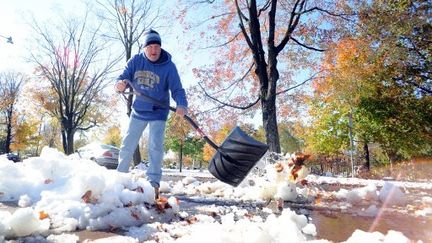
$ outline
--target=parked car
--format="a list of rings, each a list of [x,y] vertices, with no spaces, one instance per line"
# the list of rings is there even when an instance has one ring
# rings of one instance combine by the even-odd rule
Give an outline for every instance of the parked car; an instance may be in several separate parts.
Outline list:
[[[104,166],[109,169],[116,169],[118,164],[119,148],[118,148],[114,146],[104,144],[92,143],[80,148],[76,151],[78,155],[82,158],[89,159],[94,161],[99,164],[99,165]]]
[[[21,161],[19,155],[14,153],[7,153],[6,155],[7,159],[13,161],[13,162],[17,162]]]

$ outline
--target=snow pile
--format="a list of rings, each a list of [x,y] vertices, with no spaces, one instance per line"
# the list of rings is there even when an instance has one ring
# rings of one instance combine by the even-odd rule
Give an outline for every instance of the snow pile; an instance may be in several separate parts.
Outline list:
[[[2,219],[0,225],[0,235],[12,235],[20,237],[29,235],[35,232],[42,232],[49,229],[49,219],[40,220],[37,214],[30,208],[21,208],[16,210],[13,215],[9,215],[6,213],[0,215]]]
[[[341,189],[336,193],[336,197],[340,199],[346,199],[349,203],[354,204],[364,203],[366,201],[370,202],[371,201],[378,200],[378,198],[377,189],[375,185],[368,185],[368,186],[357,188],[351,190]]]
[[[348,243],[353,242],[351,243],[360,242],[381,242],[402,243],[410,243],[411,241],[401,233],[396,231],[391,230],[390,229],[386,235],[385,235],[379,232],[373,232],[371,233],[360,230],[356,230],[352,235],[346,242]]]
[[[132,178],[132,174],[119,173],[100,166],[89,160],[82,160],[66,156],[54,149],[44,148],[40,157],[31,158],[19,163],[12,163],[6,160],[0,161],[0,201],[18,201],[20,208],[13,213],[7,212],[1,212],[0,235],[8,237],[18,236],[19,237],[50,230],[56,233],[74,231],[78,229],[103,230],[121,227],[136,226],[152,221],[162,210],[167,217],[172,217],[179,209],[175,198],[171,199],[160,209],[154,199],[154,190],[148,181],[142,178]]]
[[[271,213],[265,220],[259,216],[254,216],[236,207],[231,207],[229,211],[221,214],[226,209],[222,207],[217,207],[212,209],[216,212],[211,216],[204,214],[199,214],[186,218],[182,221],[172,224],[158,224],[146,225],[139,228],[131,228],[126,235],[139,239],[140,242],[149,240],[162,241],[168,240],[174,238],[179,242],[201,242],[205,239],[206,242],[219,243],[234,242],[285,242],[288,238],[292,242],[302,242],[312,238],[316,233],[316,229],[314,225],[309,223],[307,219],[304,215],[299,215],[288,209],[283,211],[279,217]],[[149,231],[149,227],[154,229],[158,227],[164,229],[153,235],[143,234],[141,233]],[[218,216],[221,220],[217,220]]]

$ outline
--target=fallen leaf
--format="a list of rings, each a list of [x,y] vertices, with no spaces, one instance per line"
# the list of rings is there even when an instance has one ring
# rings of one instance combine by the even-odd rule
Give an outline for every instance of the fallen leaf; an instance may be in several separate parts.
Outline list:
[[[317,194],[315,199],[315,203],[316,205],[320,205],[322,201],[322,195],[321,194]]]
[[[45,179],[44,184],[48,184],[53,183],[53,180],[49,178],[47,179]]]
[[[294,181],[298,178],[298,170],[299,172],[302,168],[302,166],[294,165],[294,166],[291,171],[291,174],[293,178],[293,182]]]
[[[42,220],[49,217],[49,215],[43,211],[39,211],[39,219]]]
[[[277,172],[282,172],[283,171],[283,167],[281,163],[276,163],[274,166]]]
[[[132,191],[134,191],[142,193],[144,192],[144,189],[140,186],[137,187],[137,188]]]
[[[138,213],[133,211],[132,213],[131,211],[131,216],[135,218],[136,220],[140,220],[140,218],[138,214]]]
[[[198,221],[198,219],[194,216],[192,216],[187,219],[185,220],[189,223],[187,224],[192,224]]]
[[[110,223],[109,228],[109,232],[115,232],[118,228],[118,226],[112,225]]]
[[[168,200],[166,197],[161,197],[156,200],[156,207],[157,211],[162,212],[166,211],[165,210],[165,209],[172,208],[172,207],[173,206],[169,205]]]
[[[305,179],[304,179],[300,181],[300,184],[304,186],[308,185],[308,181]]]
[[[82,199],[85,203],[89,203],[91,202],[91,198],[92,192],[91,190],[87,190],[89,191],[85,191],[87,192],[81,197]]]

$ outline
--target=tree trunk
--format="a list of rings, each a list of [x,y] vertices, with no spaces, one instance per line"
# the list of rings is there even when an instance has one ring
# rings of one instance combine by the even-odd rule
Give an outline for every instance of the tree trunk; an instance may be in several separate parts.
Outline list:
[[[61,128],[62,139],[63,149],[65,154],[68,155],[74,153],[74,134],[75,132],[73,128],[72,127],[72,118],[68,119],[66,117],[62,117],[64,118],[61,120],[61,124],[62,130]]]
[[[368,147],[368,143],[366,142],[365,142],[363,147],[364,153],[365,162],[364,167],[367,171],[370,171],[370,155]]]
[[[64,153],[66,153],[67,149],[67,139],[66,132],[64,128],[63,127],[61,132],[62,140],[62,145]]]
[[[5,145],[5,152],[7,153],[11,153],[10,146],[12,142],[12,110],[8,110],[7,113],[7,119],[6,117],[7,123],[7,131]]]
[[[278,130],[277,123],[277,119],[275,105],[275,98],[268,100],[262,100],[262,110],[263,126],[266,132],[266,141],[269,146],[269,149],[271,152],[280,153],[280,146]]]
[[[73,129],[68,129],[66,135],[67,144],[66,155],[70,155],[70,154],[74,153],[74,133]]]
[[[179,156],[180,164],[179,171],[182,172],[183,160],[182,162],[183,154],[183,145],[182,141],[180,145]]]
[[[10,148],[12,137],[12,128],[10,124],[8,122],[7,127],[7,132],[5,144],[5,151],[6,153],[10,153],[11,152]]]
[[[260,72],[266,72],[268,78],[264,78],[264,80],[259,80],[263,87],[267,88],[262,88],[261,93],[262,97],[261,102],[262,106],[263,126],[266,132],[266,141],[269,146],[270,152],[281,153],[279,136],[277,119],[276,102],[276,85],[279,78],[279,74],[277,68],[277,61],[276,57],[277,55],[274,48],[269,48],[269,63],[268,68],[260,67]],[[262,67],[266,63],[261,62]]]

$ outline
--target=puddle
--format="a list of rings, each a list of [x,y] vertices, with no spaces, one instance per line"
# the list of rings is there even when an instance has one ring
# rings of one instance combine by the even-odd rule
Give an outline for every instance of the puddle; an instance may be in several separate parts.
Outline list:
[[[413,216],[384,212],[380,218],[364,217],[338,212],[334,214],[323,212],[311,211],[310,215],[312,222],[317,228],[317,237],[337,242],[346,241],[357,228],[366,232],[371,231],[371,232],[376,231],[386,234],[390,230],[400,231],[407,237],[415,241],[421,240],[425,243],[432,243],[432,217],[413,217]],[[372,230],[372,225],[374,226]]]

